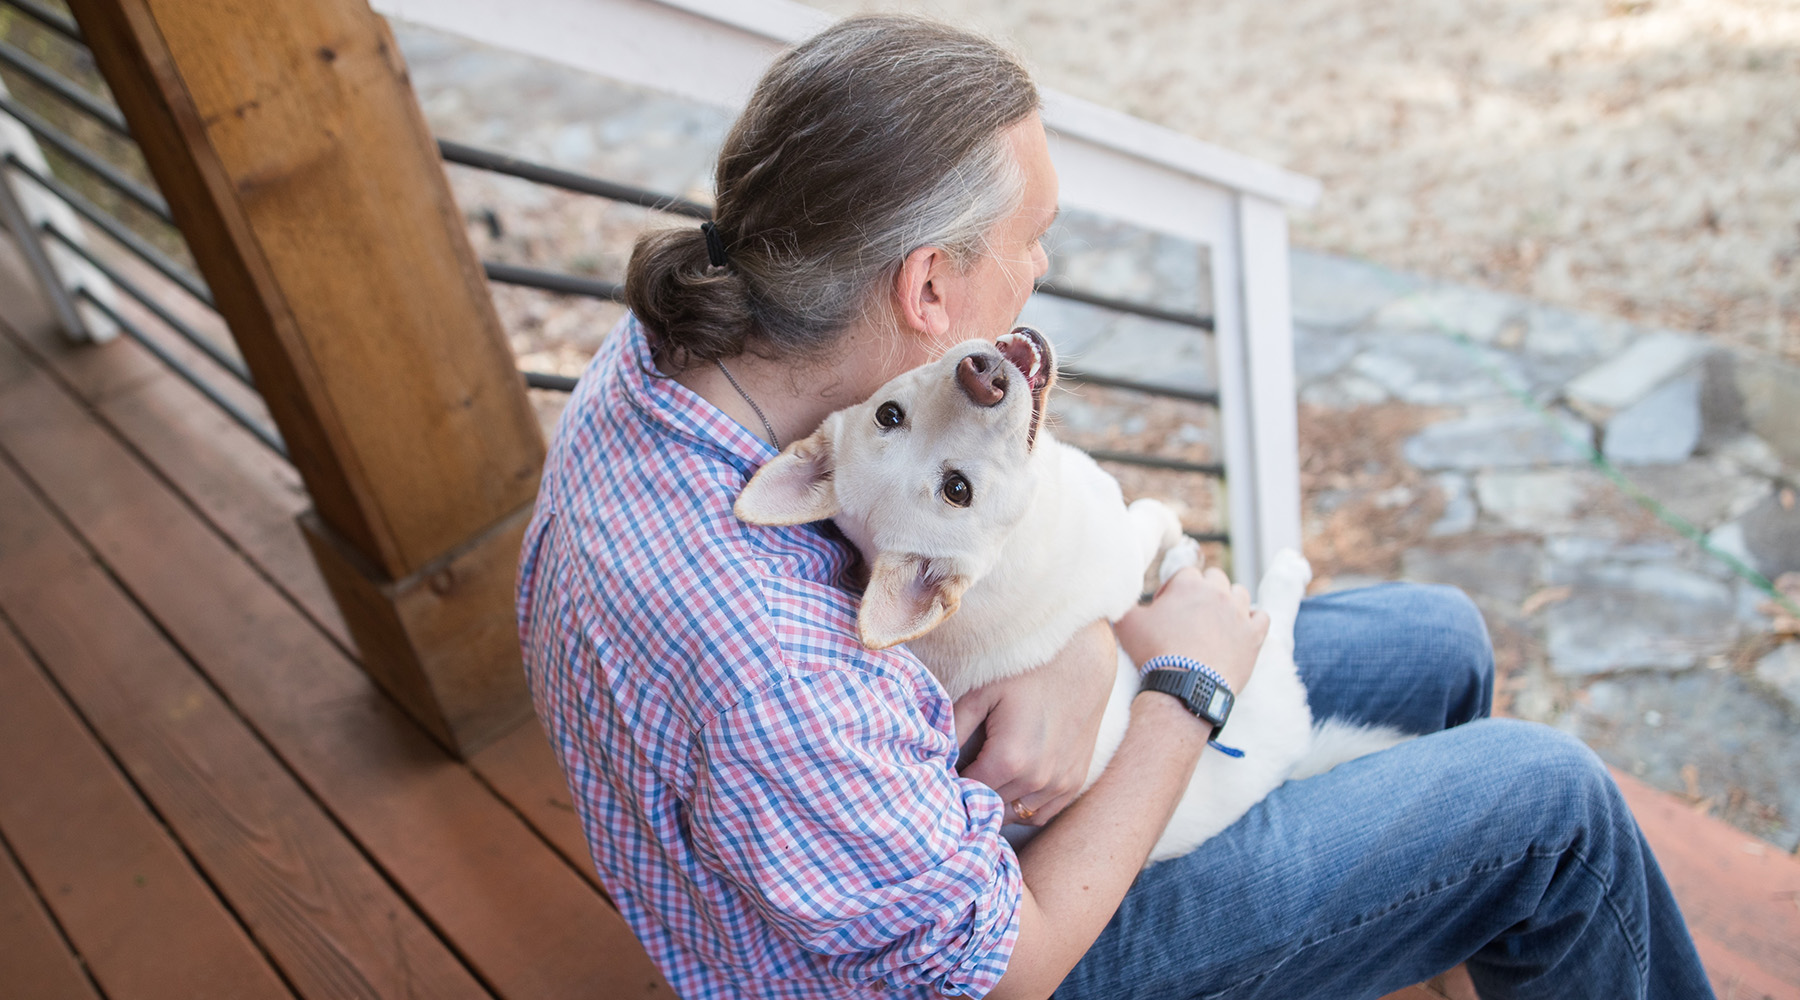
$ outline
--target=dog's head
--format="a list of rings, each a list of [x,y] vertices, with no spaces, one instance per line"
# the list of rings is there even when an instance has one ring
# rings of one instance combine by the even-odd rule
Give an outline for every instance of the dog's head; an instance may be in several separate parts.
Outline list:
[[[1038,486],[1032,465],[1048,392],[1055,380],[1055,356],[1046,338],[1023,326],[994,343],[974,339],[949,350],[942,358],[894,378],[862,404],[833,413],[813,435],[789,446],[757,472],[735,503],[735,513],[750,524],[789,525],[833,518],[869,562],[870,576],[857,621],[862,642],[872,649],[884,648],[925,634],[955,611],[965,590],[994,566],[1005,541],[1032,503]]]

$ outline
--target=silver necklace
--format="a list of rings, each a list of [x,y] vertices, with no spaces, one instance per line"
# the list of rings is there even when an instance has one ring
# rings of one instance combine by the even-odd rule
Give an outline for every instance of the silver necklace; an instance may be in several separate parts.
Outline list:
[[[716,365],[732,386],[750,407],[762,423],[770,442],[778,451],[781,447],[779,440],[770,422],[759,406],[739,383],[725,365],[722,359],[715,359]]]

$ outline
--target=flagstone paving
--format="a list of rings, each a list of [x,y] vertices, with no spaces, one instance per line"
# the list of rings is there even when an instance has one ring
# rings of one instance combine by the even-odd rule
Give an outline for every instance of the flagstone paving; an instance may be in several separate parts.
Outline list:
[[[1679,331],[1655,330],[1297,248],[1291,256],[1308,549],[1323,589],[1396,578],[1456,584],[1476,599],[1497,642],[1503,710],[1573,731],[1618,766],[1792,852],[1800,840],[1800,613],[1771,601],[1770,580],[1800,594],[1800,369]],[[397,24],[424,110],[440,134],[667,192],[705,198],[708,169],[730,120],[719,112]],[[454,169],[451,176],[479,249],[490,256],[617,279],[648,213]],[[1203,246],[1069,211],[1050,237],[1053,281],[1182,312],[1209,310]],[[1086,369],[1184,388],[1214,388],[1217,374],[1210,338],[1194,329],[1037,296],[1024,313]],[[1218,456],[1216,421],[1205,412],[1144,405],[1141,397],[1087,390],[1058,401],[1064,434],[1089,446],[1132,446],[1199,460]],[[542,366],[577,372],[617,308],[501,290],[497,297],[519,353]],[[1202,487],[1124,473],[1128,490],[1182,492],[1195,519],[1220,508]]]

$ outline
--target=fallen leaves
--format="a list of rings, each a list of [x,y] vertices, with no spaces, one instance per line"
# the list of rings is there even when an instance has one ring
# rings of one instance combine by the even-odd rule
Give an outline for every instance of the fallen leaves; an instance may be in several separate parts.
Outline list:
[[[1318,576],[1365,574],[1390,577],[1397,573],[1401,552],[1425,539],[1444,508],[1444,498],[1434,484],[1402,458],[1400,450],[1407,437],[1438,415],[1429,409],[1386,403],[1343,411],[1303,406],[1298,414],[1303,505],[1307,522],[1306,553]]]
[[[1565,600],[1574,594],[1572,586],[1562,585],[1543,588],[1528,596],[1520,605],[1520,616],[1528,618],[1549,605]]]
[[[1775,636],[1783,638],[1800,637],[1800,620],[1787,605],[1800,605],[1800,572],[1783,573],[1774,583],[1776,590],[1787,599],[1786,604],[1772,599],[1759,604],[1759,611],[1773,618],[1771,630]]]

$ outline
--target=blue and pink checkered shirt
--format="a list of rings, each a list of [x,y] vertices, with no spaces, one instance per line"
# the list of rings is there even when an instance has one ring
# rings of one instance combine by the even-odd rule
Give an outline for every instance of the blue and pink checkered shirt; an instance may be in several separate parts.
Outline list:
[[[524,547],[518,608],[525,663],[537,710],[565,770],[600,876],[621,912],[680,996],[800,998],[987,993],[1002,975],[1016,940],[1022,881],[1016,858],[999,834],[1004,806],[992,789],[957,776],[953,705],[922,665],[903,648],[871,653],[856,641],[857,598],[843,583],[856,554],[822,526],[774,528],[743,525],[730,508],[749,476],[773,454],[770,446],[675,381],[654,377],[643,330],[630,316],[611,335],[577,387],[559,424]]]

